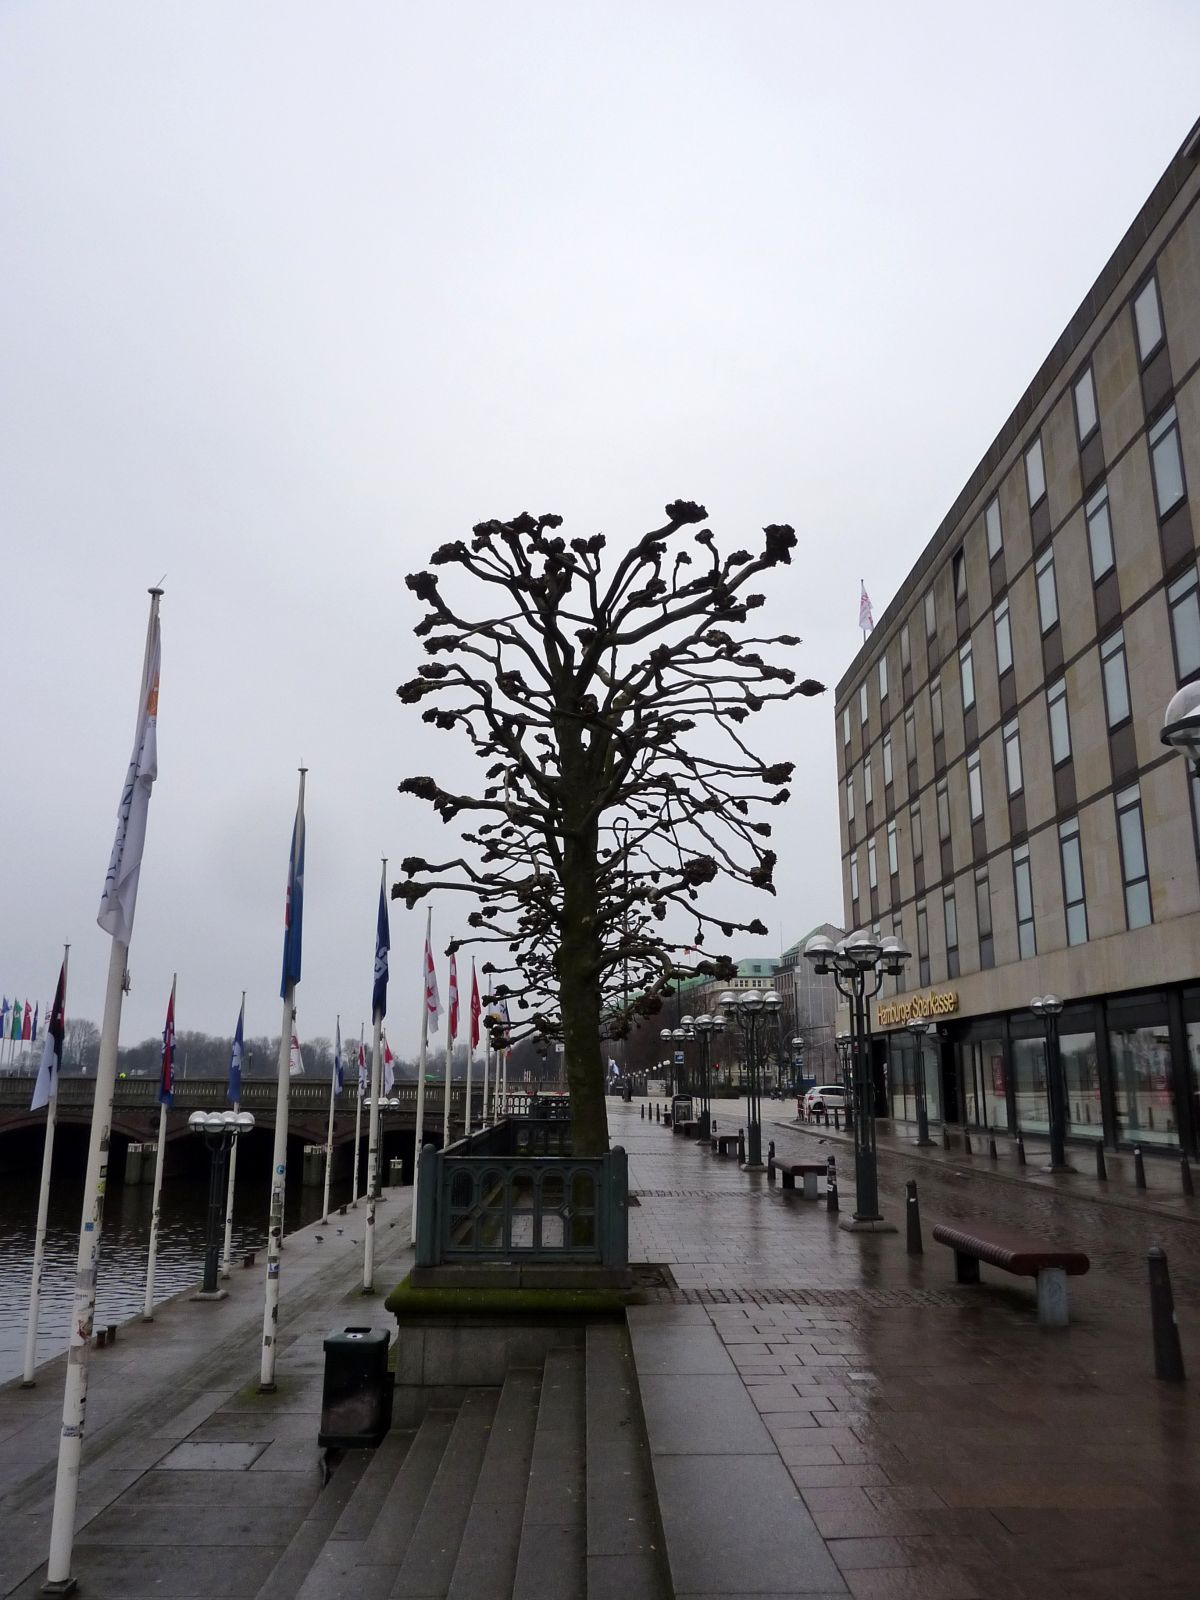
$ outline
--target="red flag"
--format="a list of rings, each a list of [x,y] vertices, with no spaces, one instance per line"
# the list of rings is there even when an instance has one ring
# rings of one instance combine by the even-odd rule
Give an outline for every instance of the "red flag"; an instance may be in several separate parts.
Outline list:
[[[29,1041],[31,1037],[32,1013],[26,1001],[23,1018],[21,1037],[22,1041]]]
[[[442,1008],[438,989],[434,959],[427,930],[424,955],[425,985],[425,1005],[429,1029],[436,1031],[442,1012]]]
[[[456,956],[452,953],[450,957],[448,1038],[452,1040],[457,1036],[459,1015],[458,992],[456,962]]]
[[[160,1104],[172,1104],[173,1088],[173,1073],[175,1038],[175,999],[176,983],[174,977],[169,1001],[163,1035],[159,1097]]]
[[[472,1051],[478,1046],[480,1039],[481,1004],[475,968],[475,962],[473,957],[472,962],[472,987],[470,1001],[470,1044]]]

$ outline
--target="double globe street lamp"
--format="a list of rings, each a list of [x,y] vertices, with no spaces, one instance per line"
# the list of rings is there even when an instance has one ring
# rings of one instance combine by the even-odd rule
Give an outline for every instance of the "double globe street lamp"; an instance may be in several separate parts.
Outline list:
[[[203,1281],[199,1295],[205,1298],[222,1298],[225,1292],[218,1289],[218,1271],[225,1211],[225,1178],[229,1152],[237,1138],[253,1130],[255,1123],[254,1115],[245,1111],[205,1112],[197,1110],[188,1117],[189,1131],[204,1137],[210,1154],[210,1178]]]
[[[768,1027],[772,1026],[782,1004],[781,996],[774,990],[748,989],[740,992],[724,991],[717,1002],[723,1015],[735,1021],[743,1036],[748,1083],[747,1110],[747,1167],[754,1168],[762,1167],[761,1100],[761,1063],[760,1050]]]
[[[897,939],[890,936],[880,939],[861,929],[835,945],[826,935],[816,935],[806,943],[804,954],[818,976],[833,973],[839,993],[850,1002],[850,1057],[853,1086],[856,1207],[850,1227],[880,1232],[884,1223],[879,1208],[873,1084],[867,1021],[867,1004],[879,993],[885,976],[900,976],[912,953]]]
[[[925,1039],[933,1025],[927,1017],[912,1017],[908,1022],[907,1029],[914,1037],[915,1086],[918,1133],[916,1143],[917,1147],[930,1147],[933,1143],[929,1136],[925,1067]]]
[[[1055,995],[1049,994],[1031,999],[1030,1009],[1043,1023],[1045,1038],[1045,1054],[1050,1146],[1050,1172],[1073,1171],[1066,1157],[1065,1140],[1067,1116],[1066,1098],[1058,1036],[1058,1019],[1063,1009],[1063,1001]]]

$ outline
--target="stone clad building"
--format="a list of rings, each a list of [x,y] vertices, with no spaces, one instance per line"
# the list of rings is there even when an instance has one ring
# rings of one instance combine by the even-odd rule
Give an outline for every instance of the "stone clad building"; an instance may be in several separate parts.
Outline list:
[[[930,1115],[988,1128],[1046,1130],[1043,1024],[1029,1009],[1031,997],[1054,992],[1067,1002],[1060,1021],[1071,1135],[1198,1152],[1200,1139],[1200,789],[1186,762],[1159,742],[1164,709],[1179,684],[1200,675],[1200,132],[1197,123],[837,687],[836,726],[846,924],[900,935],[915,955],[900,983],[887,979],[874,1015],[878,1099],[900,1117],[913,1115],[914,1041],[902,1026],[915,1000],[937,1028],[923,1051]]]

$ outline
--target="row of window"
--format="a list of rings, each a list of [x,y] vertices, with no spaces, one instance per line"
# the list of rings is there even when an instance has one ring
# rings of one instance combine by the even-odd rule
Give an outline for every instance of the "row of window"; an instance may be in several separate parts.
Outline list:
[[[1136,783],[1115,794],[1115,805],[1126,927],[1133,930],[1149,925],[1153,918],[1140,791]],[[1084,867],[1078,816],[1059,823],[1057,830],[1067,942],[1070,947],[1088,942],[1088,924]],[[1024,842],[1011,851],[1018,958],[1027,960],[1038,954],[1029,844]],[[980,970],[988,970],[995,965],[989,865],[974,870],[974,887]],[[951,883],[941,895],[948,979],[960,976],[957,886]],[[927,900],[921,898],[915,907],[918,983],[922,988],[931,982]],[[888,826],[887,843],[890,871],[897,872],[896,823]],[[867,848],[869,886],[876,889],[876,848],[872,839]],[[850,856],[851,898],[856,903],[859,896],[857,852]],[[919,856],[919,817],[915,818],[914,856]],[[896,935],[903,938],[901,917],[893,922]]]
[[[1176,407],[1170,404],[1148,430],[1148,442],[1158,517],[1161,522],[1187,495]],[[1084,505],[1093,580],[1096,584],[1115,567],[1107,484],[1102,484]],[[1142,365],[1154,355],[1163,342],[1163,327],[1156,279],[1151,276],[1132,303]],[[1052,546],[1038,557],[1035,570],[1042,635],[1057,624],[1059,616]],[[1081,448],[1099,426],[1093,374],[1089,364],[1074,382],[1073,393],[1078,438]],[[1023,462],[1030,512],[1045,498],[1046,480],[1040,433],[1026,448]],[[984,520],[989,560],[996,560],[1003,548],[1003,530],[999,497],[994,494],[985,509]],[[953,556],[953,584],[956,604],[967,599],[967,577],[962,547]],[[932,640],[937,634],[936,594],[931,587],[924,599],[926,638]],[[911,627],[906,621],[900,632],[901,667],[906,671],[911,667]],[[888,662],[884,655],[876,664],[880,705],[888,699]],[[1012,666],[1011,638],[1008,632],[1006,600],[996,611],[999,653],[999,612],[1003,608],[1007,663]],[[867,683],[859,688],[860,723],[866,725],[869,713]],[[843,711],[843,742],[849,745],[851,734],[849,705]],[[1000,674],[1008,670],[1001,659]]]

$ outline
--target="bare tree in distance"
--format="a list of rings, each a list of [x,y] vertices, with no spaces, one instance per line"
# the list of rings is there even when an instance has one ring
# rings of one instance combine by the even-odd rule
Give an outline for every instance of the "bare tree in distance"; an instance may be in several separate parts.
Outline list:
[[[556,514],[479,523],[470,542],[446,543],[431,556],[431,567],[453,568],[450,599],[432,570],[410,574],[406,584],[428,609],[415,630],[431,658],[397,692],[406,705],[436,699],[422,715],[432,726],[464,734],[487,770],[479,794],[449,792],[429,776],[407,778],[399,792],[428,801],[447,824],[459,821],[465,851],[438,862],[408,857],[391,894],[411,907],[430,892],[463,891],[479,904],[466,919],[473,934],[454,944],[492,944],[501,958],[481,966],[493,996],[509,1001],[514,1042],[535,1032],[564,1039],[576,1153],[595,1154],[608,1149],[603,1038],[625,1034],[631,1014],[654,1014],[673,982],[696,973],[727,980],[735,973],[727,954],[707,952],[710,935],[767,934],[762,922],[738,923],[702,908],[700,890],[723,879],[774,893],[771,827],[761,809],[787,802],[792,762],[766,763],[746,744],[741,725],[767,704],[819,693],[824,687],[761,653],[800,644],[794,636],[742,637],[748,619],[766,600],[748,585],[790,558],[797,538],[789,525],[767,526],[758,555],[741,548],[722,558],[701,505],[681,500],[666,507],[667,521],[606,564],[604,535],[565,540]],[[671,911],[684,912],[695,930],[686,944],[667,937],[662,926]]]

